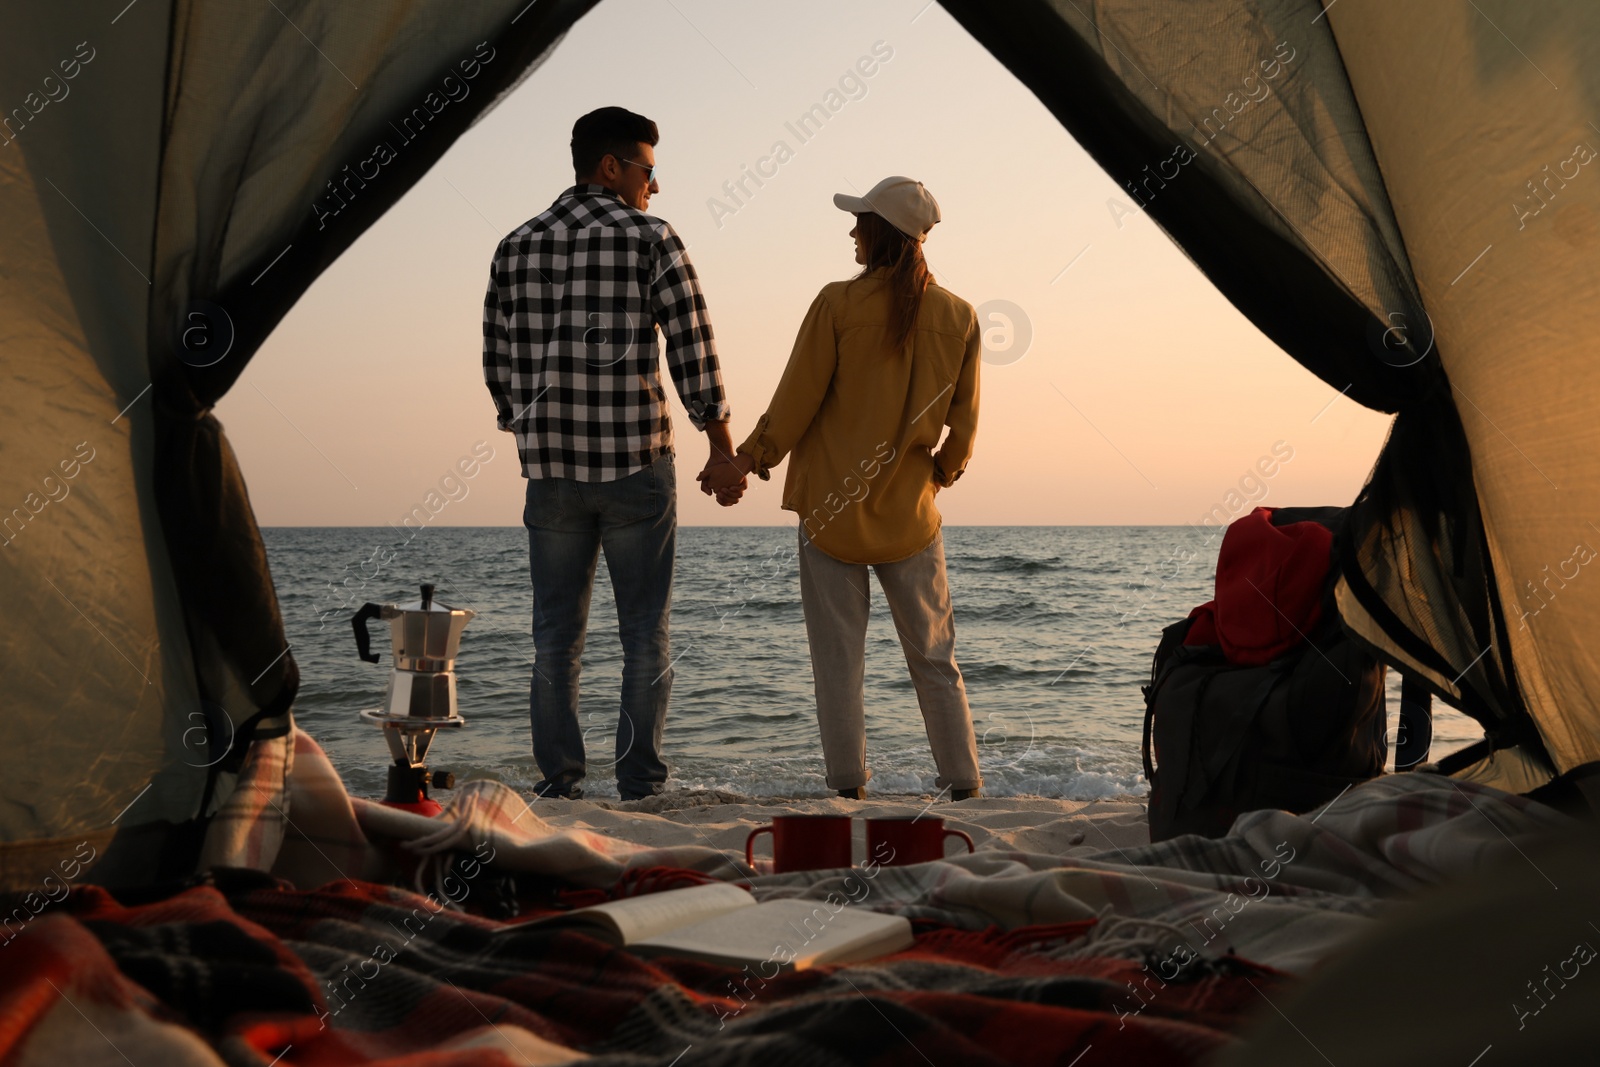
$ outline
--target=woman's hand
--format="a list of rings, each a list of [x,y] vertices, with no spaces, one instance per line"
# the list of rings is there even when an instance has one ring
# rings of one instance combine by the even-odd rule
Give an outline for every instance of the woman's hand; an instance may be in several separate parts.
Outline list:
[[[739,501],[748,485],[746,476],[753,467],[753,463],[748,456],[738,452],[730,459],[715,455],[696,476],[704,493],[715,496],[719,504],[725,507],[731,506]]]

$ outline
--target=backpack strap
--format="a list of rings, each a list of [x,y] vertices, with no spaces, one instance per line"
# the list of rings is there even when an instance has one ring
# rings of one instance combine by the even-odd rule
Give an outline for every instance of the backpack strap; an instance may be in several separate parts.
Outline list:
[[[1144,692],[1146,700],[1146,711],[1144,717],[1141,750],[1144,774],[1147,782],[1155,782],[1155,771],[1152,759],[1152,737],[1154,713],[1154,687],[1145,687]]]
[[[1183,642],[1193,621],[1191,616],[1165,627],[1152,661],[1150,684],[1140,688],[1146,704],[1141,750],[1145,779],[1152,783],[1156,780],[1152,757],[1152,740],[1154,708],[1158,693],[1176,667],[1201,659],[1219,657],[1221,652],[1213,646],[1186,647]]]

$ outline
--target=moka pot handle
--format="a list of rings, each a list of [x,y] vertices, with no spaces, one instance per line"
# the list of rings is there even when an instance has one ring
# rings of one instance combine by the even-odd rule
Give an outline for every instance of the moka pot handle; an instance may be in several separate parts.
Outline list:
[[[370,633],[366,624],[368,620],[381,617],[383,609],[381,605],[369,601],[361,607],[351,620],[353,626],[360,659],[367,662],[376,663],[380,661],[380,655],[371,651],[370,644]]]

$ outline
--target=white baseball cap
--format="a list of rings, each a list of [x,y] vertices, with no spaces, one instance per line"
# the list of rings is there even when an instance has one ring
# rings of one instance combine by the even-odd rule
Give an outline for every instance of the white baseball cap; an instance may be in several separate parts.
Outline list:
[[[890,176],[879,182],[863,197],[835,194],[833,200],[837,208],[857,214],[865,212],[876,213],[906,235],[920,242],[925,240],[928,232],[941,218],[937,203],[921,182],[904,176]]]

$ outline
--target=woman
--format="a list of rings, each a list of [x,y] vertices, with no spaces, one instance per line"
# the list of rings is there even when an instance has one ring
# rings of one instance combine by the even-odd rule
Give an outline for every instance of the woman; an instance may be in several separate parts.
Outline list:
[[[940,217],[937,204],[920,182],[898,176],[885,179],[863,197],[835,195],[835,205],[855,215],[856,262],[864,268],[854,279],[825,285],[810,307],[770,406],[734,457],[739,473],[769,478],[769,470],[791,453],[782,506],[799,514],[799,571],[828,784],[846,798],[865,798],[864,654],[869,608],[869,566],[877,573],[901,639],[938,770],[936,784],[958,800],[978,795],[981,785],[971,714],[954,652],[953,619],[935,494],[961,476],[972,451],[977,421],[980,332],[973,307],[932,281],[921,244]]]

